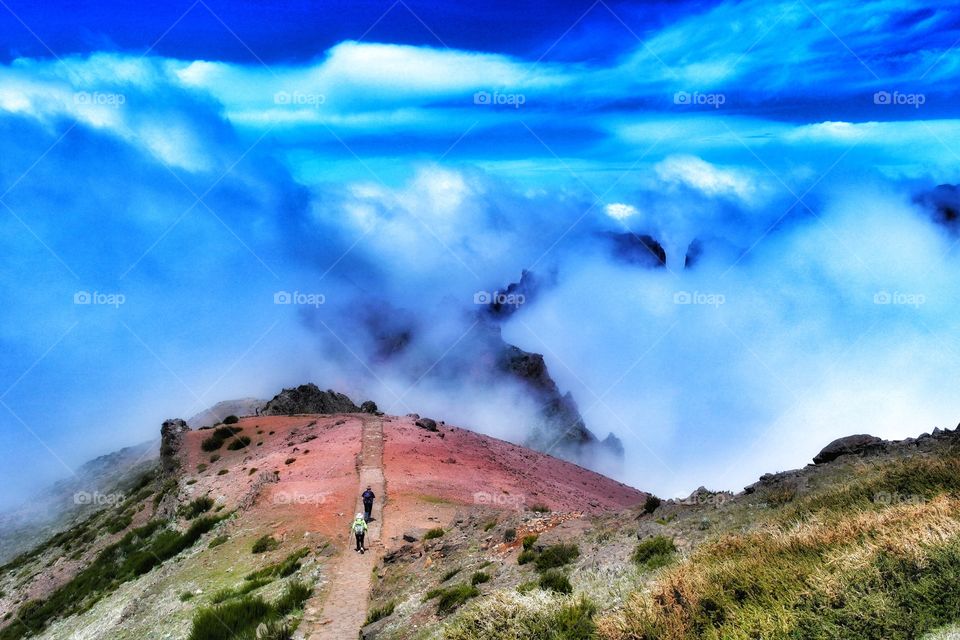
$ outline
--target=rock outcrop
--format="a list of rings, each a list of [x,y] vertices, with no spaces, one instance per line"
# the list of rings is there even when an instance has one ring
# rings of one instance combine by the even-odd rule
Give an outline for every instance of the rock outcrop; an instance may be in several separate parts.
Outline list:
[[[823,448],[813,459],[814,464],[821,464],[830,462],[843,455],[860,453],[872,446],[883,443],[883,440],[877,437],[866,434],[857,434],[836,439]]]
[[[160,454],[161,470],[164,475],[172,475],[179,469],[180,463],[177,455],[182,447],[184,438],[184,434],[191,430],[185,421],[181,419],[169,419],[162,424],[161,431],[161,441]]]
[[[332,390],[322,391],[314,383],[309,383],[294,388],[284,389],[265,405],[260,415],[328,414],[337,413],[353,413],[360,412],[361,408],[356,405],[345,395]]]

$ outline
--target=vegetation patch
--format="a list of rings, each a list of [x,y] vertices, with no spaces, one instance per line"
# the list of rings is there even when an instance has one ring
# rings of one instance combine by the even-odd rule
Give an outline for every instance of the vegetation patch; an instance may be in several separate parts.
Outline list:
[[[425,541],[442,537],[445,533],[444,529],[440,528],[434,528],[429,530],[424,534],[423,539]]]
[[[640,542],[635,549],[631,557],[633,562],[643,569],[649,571],[658,569],[671,563],[677,551],[676,547],[672,539],[661,535],[658,535]]]
[[[228,444],[227,449],[230,450],[239,450],[244,448],[250,445],[251,441],[250,437],[244,436],[239,437],[235,438]]]
[[[251,550],[253,554],[258,554],[274,550],[280,546],[280,542],[274,538],[268,535],[266,535],[257,539],[253,544]]]
[[[542,574],[537,585],[542,589],[564,594],[570,594],[573,590],[572,586],[567,576],[560,569],[550,569]]]
[[[290,582],[275,604],[269,603],[260,597],[246,596],[223,603],[213,607],[200,609],[195,615],[188,640],[235,640],[249,638],[256,638],[260,640],[279,640],[290,637],[292,629],[283,618],[289,614],[301,608],[313,590],[301,582]]]
[[[574,544],[561,543],[547,547],[539,553],[534,561],[537,569],[542,572],[546,570],[563,566],[574,562],[580,555],[579,548]]]
[[[395,602],[391,601],[381,607],[377,607],[370,610],[364,624],[366,625],[371,624],[389,616],[392,615],[395,609]]]
[[[471,585],[475,586],[490,581],[491,577],[488,573],[481,571],[477,571],[472,574],[471,579]]]
[[[182,506],[178,511],[181,516],[188,520],[195,518],[209,511],[214,505],[214,500],[206,495],[195,499],[186,505]]]
[[[480,603],[472,604],[460,610],[445,628],[443,637],[448,640],[499,640],[506,637],[515,640],[594,640],[596,628],[594,620],[597,610],[597,606],[587,598],[574,599],[535,589],[535,583],[527,593],[507,592],[498,593]]]
[[[161,521],[156,520],[129,532],[119,541],[105,548],[89,566],[51,594],[47,599],[30,601],[21,606],[14,621],[0,631],[0,640],[15,640],[39,633],[53,620],[84,612],[124,583],[146,573],[194,544],[205,533],[214,527],[221,519],[204,517],[196,520],[186,532],[180,533],[164,527]]]
[[[269,565],[246,576],[244,580],[255,581],[270,578],[282,578],[293,574],[301,568],[300,560],[309,554],[309,549],[304,548],[290,555],[281,562]]]
[[[242,430],[242,427],[229,427],[223,426],[214,430],[212,435],[202,441],[201,446],[202,450],[208,452],[219,450],[228,439],[232,439],[238,433]],[[246,440],[249,444],[249,439]]]

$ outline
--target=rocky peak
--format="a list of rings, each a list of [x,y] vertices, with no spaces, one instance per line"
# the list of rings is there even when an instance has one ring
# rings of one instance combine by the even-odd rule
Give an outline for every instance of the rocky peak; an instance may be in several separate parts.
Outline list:
[[[344,394],[331,390],[323,391],[313,383],[308,383],[294,388],[284,389],[265,405],[260,415],[328,414],[335,413],[354,413],[362,411],[351,399]]]

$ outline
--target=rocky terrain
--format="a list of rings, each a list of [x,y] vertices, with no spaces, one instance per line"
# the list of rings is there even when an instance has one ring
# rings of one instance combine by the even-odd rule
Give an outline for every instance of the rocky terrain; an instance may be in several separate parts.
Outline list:
[[[947,638],[960,620],[960,431],[936,429],[916,438],[888,442],[863,433],[829,442],[806,468],[766,475],[737,493],[700,488],[683,500],[662,500],[562,460],[419,415],[389,416],[332,391],[308,385],[282,391],[271,403],[280,415],[226,416],[223,423],[193,429],[177,418],[163,423],[160,459],[147,471],[123,478],[120,501],[93,513],[0,568],[0,639],[45,638],[284,640],[291,638],[439,639],[642,638]],[[358,495],[368,485],[378,496],[363,555],[355,552],[348,525],[359,508]]]

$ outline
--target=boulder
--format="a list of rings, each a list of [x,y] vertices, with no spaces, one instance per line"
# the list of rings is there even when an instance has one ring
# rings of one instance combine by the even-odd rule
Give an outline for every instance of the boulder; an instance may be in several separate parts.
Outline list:
[[[360,405],[360,411],[365,413],[374,414],[378,413],[379,409],[375,402],[371,400],[367,400]]]
[[[346,395],[330,390],[322,391],[314,384],[310,383],[294,388],[284,389],[265,405],[260,415],[328,414],[339,413],[354,413],[362,411]]]
[[[818,453],[813,459],[815,464],[821,464],[830,462],[843,455],[860,453],[873,445],[881,444],[883,440],[877,437],[866,434],[858,434],[837,439],[831,442]]]
[[[427,430],[433,432],[438,432],[439,430],[436,421],[429,418],[421,418],[416,420],[415,424],[419,427]]]

